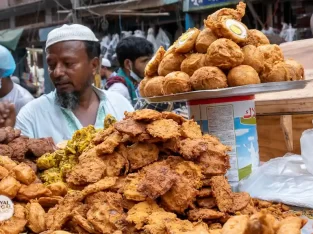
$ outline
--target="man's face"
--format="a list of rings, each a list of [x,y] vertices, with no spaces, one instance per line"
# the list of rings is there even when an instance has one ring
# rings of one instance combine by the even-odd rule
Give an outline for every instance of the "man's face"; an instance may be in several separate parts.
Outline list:
[[[47,61],[49,74],[52,81],[56,89],[61,106],[65,98],[66,99],[78,99],[80,95],[88,88],[91,86],[93,79],[98,63],[96,58],[90,60],[87,55],[84,43],[80,41],[67,41],[63,42],[60,42],[51,46],[47,50],[47,55],[46,59]],[[73,106],[65,102],[63,107],[69,108]]]
[[[108,79],[107,78],[109,77],[106,77],[107,68],[103,66],[101,66],[100,74],[102,78]]]
[[[152,54],[151,56],[146,56],[140,57],[137,59],[135,61],[133,68],[133,70],[140,78],[144,78],[144,71],[147,64],[151,59],[152,58]]]

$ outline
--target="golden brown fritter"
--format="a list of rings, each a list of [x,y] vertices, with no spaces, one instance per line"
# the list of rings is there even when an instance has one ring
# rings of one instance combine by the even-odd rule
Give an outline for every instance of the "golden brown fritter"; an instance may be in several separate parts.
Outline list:
[[[42,138],[38,139],[29,139],[27,144],[28,148],[33,154],[34,156],[38,158],[47,153],[53,153],[54,151],[54,147],[52,138]]]
[[[199,69],[190,77],[190,81],[193,89],[196,90],[200,90],[215,89],[224,88],[228,87],[226,75],[223,72],[223,71],[216,67],[206,66],[208,67],[203,67]]]
[[[194,188],[199,189],[202,185],[201,179],[203,178],[202,171],[201,173],[201,168],[193,162],[184,160],[180,162],[179,162],[174,166],[172,166],[176,173],[180,175],[189,180],[189,182]],[[165,162],[169,164],[171,167],[169,160],[165,160]]]
[[[154,162],[158,160],[159,151],[158,147],[154,144],[138,143],[136,143],[131,146],[127,148],[127,159],[129,160],[130,166],[130,167],[132,171],[143,167],[149,164]]]
[[[229,156],[219,155],[214,152],[215,153],[212,153],[208,151],[209,152],[202,153],[198,158],[196,163],[201,167],[202,171],[203,174],[207,176],[222,175],[226,173],[230,166],[229,165]]]
[[[163,83],[165,79],[165,77],[163,76],[157,76],[148,80],[144,88],[144,92],[146,97],[162,96],[163,94]]]
[[[3,195],[4,195],[12,199],[16,196],[21,187],[21,184],[13,177],[9,175],[10,176],[8,176],[4,178],[0,181],[0,194]]]
[[[181,71],[184,72],[190,76],[192,76],[195,71],[202,67],[207,65],[208,63],[208,58],[206,54],[194,53],[192,54],[186,55],[186,57],[182,63],[181,66]]]
[[[176,71],[180,71],[181,65],[181,64],[185,58],[185,56],[181,54],[177,53],[171,53],[164,57],[159,66],[158,71],[159,76],[165,76],[170,73]],[[147,91],[144,92],[147,93]]]
[[[3,234],[18,234],[23,233],[24,230],[27,223],[27,221],[26,219],[22,219],[15,217],[13,217],[10,219],[2,222],[0,228],[0,233]]]
[[[26,210],[24,206],[26,205],[23,204],[14,202],[14,214],[13,216],[17,218],[24,219],[26,219]]]
[[[277,234],[299,234],[301,233],[301,229],[303,226],[303,221],[301,218],[297,217],[287,217],[286,219],[282,220],[280,224],[279,223],[279,228],[277,232]]]
[[[175,52],[180,53],[187,53],[194,49],[195,43],[198,36],[200,32],[200,30],[196,28],[189,28],[185,33],[181,35],[175,43]]]
[[[208,53],[210,65],[218,67],[222,69],[230,69],[239,65],[241,65],[244,60],[244,55],[239,46],[234,42],[228,39],[223,38],[217,40],[212,43],[208,49]]]
[[[165,53],[166,52],[164,48],[161,46],[157,51],[154,56],[147,64],[145,70],[145,76],[150,77],[156,76],[158,73],[158,69],[159,65],[162,60]]]
[[[7,156],[0,156],[0,166],[4,167],[5,168],[10,171],[11,170],[16,166],[17,166],[17,164]]]
[[[245,215],[242,215],[238,216],[234,216],[229,219],[224,225],[222,231],[223,234],[235,234],[233,233],[240,234],[246,234],[248,230],[248,228],[249,216]]]
[[[133,173],[127,175],[125,183],[123,190],[123,194],[126,199],[136,201],[145,201],[146,199],[146,195],[143,194],[138,191],[138,186],[141,180],[143,179],[143,175],[142,175],[138,173]]]
[[[147,219],[147,226],[146,224],[143,228],[145,233],[156,234],[162,234],[166,233],[166,223],[173,221],[176,219],[176,214],[168,212],[162,211],[156,211],[149,215]]]
[[[28,159],[23,159],[21,162],[25,163],[27,165],[36,173],[37,173],[37,164],[34,162]]]
[[[87,158],[80,159],[78,164],[75,166],[73,168],[68,174],[66,180],[67,183],[70,183],[76,185],[85,185],[90,183],[94,183],[100,180],[104,174],[105,170],[105,164],[101,158],[97,157],[91,157],[89,158],[85,157]]]
[[[13,153],[12,158],[15,160],[20,161],[24,159],[26,154],[28,150],[28,139],[23,137],[20,137],[16,138],[7,145],[9,146],[13,149]]]
[[[62,202],[63,200],[63,198],[59,196],[52,196],[50,197],[41,197],[37,199],[37,201],[41,206],[45,208],[49,208],[53,207],[58,204]]]
[[[199,192],[198,197],[203,198],[209,197],[212,196],[212,189],[209,187],[204,187],[200,189]]]
[[[185,139],[180,141],[179,150],[180,154],[187,160],[195,160],[203,153],[207,151],[208,147],[208,146],[205,140],[201,139],[191,139],[187,138]]]
[[[217,205],[220,211],[224,212],[228,212],[232,210],[232,208],[234,201],[232,193],[231,188],[228,182],[224,176],[215,176],[211,178],[211,185],[212,191],[217,203]]]
[[[205,198],[199,198],[197,199],[197,203],[199,207],[204,208],[211,209],[216,207],[217,206],[216,201],[216,199],[212,197],[209,197]]]
[[[115,149],[121,142],[122,138],[122,135],[118,132],[116,131],[111,134],[100,144],[95,147],[96,149],[97,155],[112,154]]]
[[[251,201],[251,197],[250,197],[249,193],[243,192],[239,192],[241,193],[233,193],[233,203],[232,212],[240,211],[241,210],[248,206],[249,202]]]
[[[262,72],[264,68],[264,56],[258,48],[253,45],[247,45],[242,48],[242,51],[244,55],[244,60],[242,64],[244,65],[248,65],[254,68],[257,72],[258,73]]]
[[[200,126],[195,121],[191,120],[188,120],[184,122],[181,127],[181,136],[187,138],[195,139],[203,137],[202,136],[202,134]]]
[[[38,183],[36,184],[31,184],[27,186],[25,185],[21,185],[20,189],[18,191],[16,198],[20,201],[29,201],[33,199],[36,199],[40,197],[48,197],[52,195],[51,191],[43,184]]]
[[[174,114],[176,113],[170,112],[165,111],[163,112],[162,113],[162,118],[167,119],[171,119],[175,121],[176,122],[181,125],[182,124],[186,121],[188,120],[186,119],[180,115]]]
[[[193,232],[194,228],[194,226],[190,221],[186,220],[182,220],[177,218],[178,219],[173,220],[169,222],[165,222],[167,223],[165,224],[167,232],[165,233],[176,234],[185,234],[183,233],[190,234],[195,234],[199,232]]]
[[[68,190],[68,189],[65,183],[61,182],[55,182],[57,183],[53,183],[49,185],[47,185],[47,188],[51,191],[53,196],[65,196],[67,194]]]
[[[147,97],[148,94],[145,93],[145,89],[146,85],[151,78],[145,77],[144,79],[140,81],[138,88],[140,96],[143,97]]]
[[[129,167],[129,163],[127,159],[121,154],[117,152],[113,152],[112,154],[103,155],[102,160],[105,166],[104,167],[104,175],[107,176],[118,176],[122,174],[123,169],[127,169],[124,171],[127,173]]]
[[[137,110],[133,112],[126,112],[124,113],[127,120],[128,118],[133,119],[137,121],[148,121],[158,120],[162,118],[162,114],[160,112],[150,109],[140,109],[142,110]]]
[[[204,28],[199,34],[197,38],[195,47],[197,52],[206,54],[209,46],[216,40],[219,38],[213,33],[211,29],[207,28]]]
[[[8,157],[12,158],[14,152],[12,148],[9,146],[4,144],[0,144],[0,155],[4,156],[8,156]]]
[[[142,123],[136,121],[132,119],[126,119],[118,122],[114,125],[115,129],[122,133],[124,133],[134,137],[138,135],[146,132],[146,125]]]
[[[276,62],[284,61],[284,57],[281,48],[277,45],[273,45],[269,44],[267,45],[262,45],[258,47],[258,50],[263,54],[264,60],[264,68],[260,78],[262,82],[263,76],[265,77],[269,74]]]
[[[253,67],[246,65],[240,65],[240,66],[233,68],[229,71],[227,78],[228,84],[231,87],[240,86],[253,84],[257,84],[261,83],[259,76],[255,69]]]
[[[181,136],[180,135],[180,129],[178,123],[171,119],[160,119],[162,120],[157,120],[152,122],[152,123],[147,125],[147,129],[148,133],[154,137],[158,137],[165,140],[177,137]]]
[[[270,44],[270,42],[268,38],[260,31],[255,29],[251,29],[249,30],[248,31],[248,36],[247,40],[243,43],[242,44],[243,46],[248,45],[252,45],[257,47],[261,45],[265,45]]]
[[[28,185],[34,182],[36,178],[36,174],[35,173],[31,167],[24,163],[20,163],[20,164],[13,168],[13,170],[12,170],[14,174],[16,179],[22,183]]]
[[[178,71],[176,72],[172,72],[167,75],[166,76],[163,83],[163,94],[166,95],[174,94],[179,93],[187,92],[191,91],[191,87],[189,75],[183,72]]]
[[[222,218],[224,215],[224,213],[210,209],[203,208],[199,208],[199,209],[190,210],[188,213],[188,219],[192,221],[207,220],[212,220]]]
[[[176,182],[177,176],[169,167],[160,165],[156,165],[155,167],[151,167],[146,170],[145,169],[144,175],[145,174],[143,179],[142,179],[138,185],[138,191],[144,194],[151,199],[155,199],[162,195],[164,195],[173,185]]]
[[[45,213],[45,212],[41,205],[37,202],[31,202],[27,204],[26,208],[27,212],[27,216],[28,224],[27,223],[28,228],[32,230],[35,233],[40,233],[46,230]]]
[[[108,204],[109,206],[120,212],[123,212],[122,201],[123,203],[123,198],[121,194],[110,192],[105,192],[102,191],[88,195],[85,199],[85,204],[87,204],[89,206],[95,205],[95,204],[99,203],[103,204],[104,203]]]
[[[304,80],[304,68],[301,64],[296,61],[292,59],[289,59],[285,60],[285,63],[292,66],[296,74],[296,76],[295,80]]]
[[[208,142],[209,146],[209,150],[212,152],[217,153],[221,155],[225,155],[228,151],[231,151],[231,147],[227,146],[222,144],[218,138],[214,136],[208,134],[204,134],[203,136],[203,140],[204,139]],[[215,149],[212,149],[213,148]]]
[[[91,184],[87,186],[82,190],[81,194],[78,194],[76,199],[76,196],[75,198],[76,200],[86,196],[92,193],[96,193],[97,192],[106,190],[112,187],[116,184],[117,178],[118,177],[104,177],[104,178],[93,184]]]
[[[262,83],[263,82],[275,82],[288,81],[292,81],[297,79],[297,75],[293,67],[290,65],[284,62],[279,62],[275,64],[272,69],[267,76],[261,76]]]
[[[91,223],[86,219],[82,216],[78,214],[74,214],[72,220],[73,224],[77,226],[79,226],[89,233],[94,233],[96,232],[95,229]]]
[[[0,180],[1,180],[7,176],[9,175],[9,171],[5,168],[2,166],[0,166]]]
[[[92,141],[95,145],[97,145],[101,143],[109,136],[114,132],[114,127],[112,126],[109,127],[101,130],[96,133],[93,138]]]
[[[183,177],[178,177],[178,178],[175,183],[169,191],[162,196],[161,197],[161,203],[166,210],[180,214],[183,214],[186,209],[192,204],[196,197],[198,192],[190,183],[189,180]]]

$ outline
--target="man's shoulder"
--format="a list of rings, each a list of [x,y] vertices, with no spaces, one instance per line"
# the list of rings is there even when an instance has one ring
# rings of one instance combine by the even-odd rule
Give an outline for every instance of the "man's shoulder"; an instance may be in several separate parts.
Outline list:
[[[14,82],[14,86],[15,88],[21,96],[26,98],[33,99],[34,99],[34,98],[29,91],[21,86],[22,85],[16,84]]]

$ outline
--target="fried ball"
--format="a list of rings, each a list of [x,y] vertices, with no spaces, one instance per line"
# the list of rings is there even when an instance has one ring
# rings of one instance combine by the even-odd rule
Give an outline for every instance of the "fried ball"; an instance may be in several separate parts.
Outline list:
[[[194,54],[187,55],[186,60],[185,58],[181,65],[181,71],[186,73],[190,76],[192,76],[195,71],[202,67],[207,65],[208,56],[205,54],[196,53]]]
[[[145,91],[145,87],[147,83],[151,78],[148,78],[146,77],[140,82],[139,87],[139,92],[141,96],[142,97],[146,97]]]
[[[200,32],[198,36],[196,41],[196,45],[195,47],[197,52],[202,53],[207,53],[207,51],[209,47],[214,41],[218,39],[218,37],[213,33],[211,29],[207,28],[206,28]]]
[[[218,67],[222,69],[230,69],[237,66],[241,65],[244,60],[244,55],[239,46],[231,40],[222,38],[223,39],[219,39],[212,43],[208,49],[208,52],[210,65]]]
[[[174,71],[180,71],[181,64],[185,58],[185,56],[181,54],[175,53],[171,53],[164,57],[159,66],[158,71],[159,76],[165,76],[170,73]]]
[[[279,62],[274,65],[268,76],[265,76],[261,77],[261,81],[264,82],[275,82],[288,81],[292,81],[297,79],[297,75],[294,69],[291,65],[284,62]]]
[[[173,72],[167,75],[164,80],[163,85],[163,91],[164,95],[165,95],[180,93],[192,91],[191,90],[190,78],[189,75],[183,72],[178,72]]]
[[[161,62],[166,51],[165,50],[162,46],[157,50],[157,51],[153,58],[150,60],[146,66],[145,71],[145,76],[151,77],[157,75],[158,68],[160,63]]]
[[[261,45],[265,45],[270,44],[269,40],[261,31],[254,29],[252,29],[248,31],[248,37],[246,41],[247,42],[242,43],[243,46],[248,45],[253,45],[257,47]]]
[[[226,75],[223,72],[223,71],[216,67],[208,66],[207,67],[203,67],[197,70],[190,79],[192,87],[195,90],[202,90],[213,89],[224,88],[228,87]]]
[[[146,84],[144,90],[144,94],[145,92],[146,97],[161,96],[163,95],[163,83],[165,79],[166,78],[162,76],[158,76],[149,80]]]
[[[232,69],[231,69],[227,76],[228,84],[230,87],[247,85],[252,84],[258,84],[260,83],[260,79],[258,74],[255,69],[250,66],[246,65],[241,65]]]
[[[258,73],[262,72],[264,68],[264,56],[258,48],[253,45],[246,45],[248,46],[244,46],[242,49],[244,56],[244,60],[242,64],[244,65],[248,65],[254,68],[257,72]]]
[[[296,75],[296,80],[304,80],[304,68],[301,64],[296,61],[292,59],[288,59],[284,61],[286,62],[284,63],[291,65],[295,71]]]
[[[258,47],[258,50],[263,54],[264,58],[264,69],[261,75],[261,80],[263,76],[267,76],[272,69],[275,63],[277,62],[284,61],[284,57],[281,48],[277,45],[270,44],[268,45],[262,45]]]
[[[175,53],[176,49],[175,48],[175,42],[173,45],[169,47],[167,51],[165,53],[163,57],[165,57],[170,54],[173,53]]]
[[[178,53],[187,53],[194,49],[194,46],[197,38],[200,32],[200,30],[196,28],[192,28],[190,29],[178,38],[177,42],[175,42],[175,51]]]

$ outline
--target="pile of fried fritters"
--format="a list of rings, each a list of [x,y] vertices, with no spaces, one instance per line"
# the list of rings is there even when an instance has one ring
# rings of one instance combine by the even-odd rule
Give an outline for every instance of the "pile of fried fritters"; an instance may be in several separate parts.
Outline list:
[[[15,200],[15,213],[13,218],[0,224],[0,233],[18,234],[26,229],[31,233],[59,234],[74,233],[82,234],[91,233],[116,234],[232,234],[297,234],[306,222],[290,212],[288,206],[251,199],[248,193],[233,193],[225,175],[229,165],[228,147],[223,145],[217,138],[209,135],[202,135],[199,125],[195,122],[169,112],[161,113],[146,109],[130,113],[125,113],[125,120],[111,124],[105,129],[96,131],[90,127],[79,130],[68,144],[72,157],[77,157],[74,163],[59,177],[60,181],[42,180],[46,185],[34,182],[34,173],[24,164],[15,165],[11,160],[0,165],[7,169],[8,174],[4,174],[0,183],[0,192]],[[47,158],[51,159],[47,153],[37,160],[49,164]],[[56,165],[56,160],[61,156],[54,156],[52,165]],[[23,171],[21,177],[16,171]],[[6,156],[1,160],[9,160]],[[13,182],[8,183],[8,177]],[[89,138],[91,132],[93,137]],[[66,155],[63,151],[62,156]]]
[[[207,90],[261,83],[266,82],[291,81],[304,79],[304,70],[303,66],[294,60],[290,59],[285,60],[282,51],[278,45],[270,44],[269,40],[262,32],[255,29],[249,30],[241,21],[245,13],[246,4],[241,2],[237,5],[237,9],[223,8],[208,16],[207,20],[204,20],[205,28],[201,31],[196,28],[190,29],[179,38],[167,51],[162,47],[159,48],[155,55],[146,66],[145,73],[145,78],[140,84],[140,93],[142,97],[149,97],[167,95],[192,91],[193,90]]]

